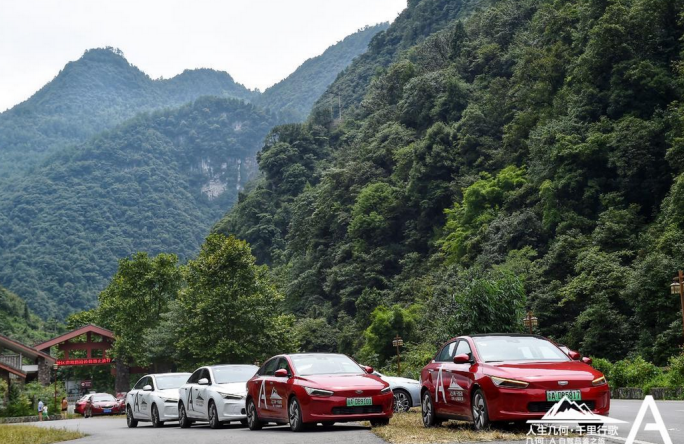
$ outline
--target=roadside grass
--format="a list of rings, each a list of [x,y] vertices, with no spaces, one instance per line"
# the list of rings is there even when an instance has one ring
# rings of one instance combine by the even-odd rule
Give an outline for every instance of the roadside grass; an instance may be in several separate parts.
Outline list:
[[[0,425],[0,443],[7,444],[48,444],[81,438],[87,435],[80,432],[67,430],[63,428],[47,428],[24,425]]]
[[[494,429],[480,432],[473,430],[471,423],[453,421],[445,422],[442,427],[427,428],[423,426],[419,409],[412,409],[408,412],[394,415],[388,426],[380,427],[374,427],[372,430],[375,435],[393,444],[451,443],[470,442],[502,441],[525,440],[527,436],[523,433]]]

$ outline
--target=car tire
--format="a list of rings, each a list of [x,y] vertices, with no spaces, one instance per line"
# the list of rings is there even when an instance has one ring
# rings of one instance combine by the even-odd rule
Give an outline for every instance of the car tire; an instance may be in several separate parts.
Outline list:
[[[160,420],[158,409],[155,403],[152,405],[151,418],[152,426],[155,428],[163,427],[164,422]]]
[[[131,409],[129,405],[126,410],[127,424],[128,428],[133,428],[137,427],[138,424],[138,420],[134,418],[134,417]]]
[[[474,391],[472,398],[471,407],[473,418],[473,422],[475,430],[483,430],[490,427],[490,422],[488,412],[487,402],[483,391],[479,388]]]
[[[184,406],[182,402],[180,403],[179,404],[179,424],[180,428],[188,428],[191,426],[192,422],[187,416],[187,414]]]
[[[251,398],[247,400],[246,408],[247,418],[247,424],[250,430],[262,430],[263,424],[260,420],[255,406],[253,401]]]
[[[394,396],[394,402],[393,406],[396,413],[401,413],[408,412],[412,405],[412,399],[410,395],[406,390],[401,389],[393,390]]]
[[[288,414],[289,424],[292,431],[296,432],[300,432],[304,430],[305,426],[303,422],[301,407],[296,397],[292,397],[288,404]]]
[[[210,428],[214,429],[218,429],[222,428],[222,424],[219,418],[216,406],[214,402],[210,400],[209,407],[209,424]]]
[[[421,414],[424,427],[428,428],[432,427],[439,426],[442,422],[436,415],[434,404],[431,398],[429,391],[425,390],[422,396],[421,407]]]
[[[389,418],[377,418],[369,420],[372,427],[377,427],[386,426],[389,424],[390,420]]]

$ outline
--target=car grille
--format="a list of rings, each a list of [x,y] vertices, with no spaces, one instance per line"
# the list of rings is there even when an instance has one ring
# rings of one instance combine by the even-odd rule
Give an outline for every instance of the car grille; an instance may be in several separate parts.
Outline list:
[[[367,406],[345,407],[332,407],[332,415],[352,415],[363,414],[382,413],[382,407],[378,405],[373,405],[371,406]]]
[[[530,402],[528,405],[528,411],[536,413],[545,413],[549,411],[557,402]],[[579,403],[585,403],[590,410],[595,410],[595,401],[579,401]]]

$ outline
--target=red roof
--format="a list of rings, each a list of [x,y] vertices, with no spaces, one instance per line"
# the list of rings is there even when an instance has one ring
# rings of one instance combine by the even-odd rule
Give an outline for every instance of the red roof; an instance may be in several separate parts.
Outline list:
[[[111,331],[91,324],[66,333],[50,340],[36,345],[33,347],[37,350],[44,350],[61,343],[89,332],[94,333],[107,338],[114,339],[114,333]]]
[[[15,368],[4,364],[0,361],[0,370],[4,370],[10,373],[12,373],[24,379],[26,378],[26,373]]]

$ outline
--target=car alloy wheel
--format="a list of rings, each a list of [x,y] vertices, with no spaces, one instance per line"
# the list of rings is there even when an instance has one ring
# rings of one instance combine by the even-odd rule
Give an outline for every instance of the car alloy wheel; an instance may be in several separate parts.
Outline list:
[[[157,404],[153,404],[152,409],[152,423],[153,427],[157,428],[163,426],[163,422],[160,421],[158,409],[156,405]]]
[[[394,412],[401,413],[406,412],[410,409],[411,405],[411,401],[410,396],[407,392],[401,389],[396,389],[398,390],[394,390]]]
[[[214,429],[218,429],[222,427],[222,424],[219,419],[217,410],[216,406],[214,402],[210,402],[209,409],[209,422],[210,428]]]
[[[423,395],[423,397],[421,405],[421,409],[423,424],[426,427],[432,427],[436,425],[434,413],[434,409],[432,401],[429,392],[426,390]]]
[[[290,401],[288,411],[289,422],[291,430],[297,432],[304,430],[304,425],[302,419],[302,414],[300,405],[297,399],[294,396]]]
[[[472,408],[474,428],[477,430],[483,430],[489,426],[489,421],[486,400],[484,394],[480,389],[476,389],[472,401]]]
[[[259,430],[262,428],[262,424],[258,417],[257,413],[256,408],[252,399],[248,399],[247,404],[247,424],[250,430]]]
[[[182,428],[189,428],[191,425],[191,423],[187,417],[186,411],[183,404],[179,402],[179,426]]]
[[[133,416],[130,406],[128,406],[126,410],[127,421],[127,425],[129,428],[133,428],[137,427],[138,423],[138,419],[137,421]]]

